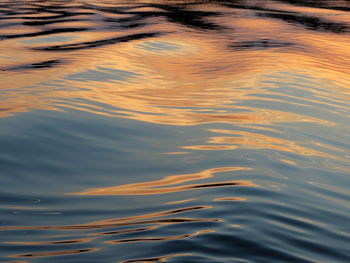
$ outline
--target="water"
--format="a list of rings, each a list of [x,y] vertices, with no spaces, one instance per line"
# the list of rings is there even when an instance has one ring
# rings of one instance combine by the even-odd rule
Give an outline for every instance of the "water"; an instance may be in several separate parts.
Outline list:
[[[9,1],[0,0],[0,75],[1,79],[0,116],[0,262],[16,263],[23,262],[178,262],[331,263],[350,262],[350,132],[350,2],[345,0],[311,1],[265,1],[155,0],[151,1],[37,0]]]

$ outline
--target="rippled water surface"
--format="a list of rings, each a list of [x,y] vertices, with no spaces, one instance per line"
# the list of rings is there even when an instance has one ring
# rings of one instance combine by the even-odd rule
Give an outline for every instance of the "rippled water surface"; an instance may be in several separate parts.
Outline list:
[[[100,263],[163,262],[316,263],[350,263],[350,1],[346,0],[245,0],[182,0],[119,1],[73,0],[34,0],[0,1],[0,262],[16,263],[33,262],[87,262]]]

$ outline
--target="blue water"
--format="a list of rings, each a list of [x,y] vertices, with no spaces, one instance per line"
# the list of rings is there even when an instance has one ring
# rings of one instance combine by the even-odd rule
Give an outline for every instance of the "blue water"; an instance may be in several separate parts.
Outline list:
[[[99,262],[166,262],[193,263],[197,262],[278,263],[345,263],[350,262],[350,91],[350,1],[262,1],[89,1],[28,1],[14,2],[0,1],[0,262]]]

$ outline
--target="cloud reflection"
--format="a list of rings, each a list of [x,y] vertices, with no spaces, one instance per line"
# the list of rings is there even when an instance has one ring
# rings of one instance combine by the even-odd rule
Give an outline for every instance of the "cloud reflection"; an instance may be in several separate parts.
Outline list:
[[[329,70],[319,75],[334,82],[349,75],[350,61],[347,48],[348,36],[343,30],[348,26],[342,12],[333,9],[322,2],[321,7],[331,14],[308,8],[269,1],[260,2],[260,7],[249,1],[170,1],[137,2],[129,7],[121,3],[70,3],[63,9],[55,3],[34,3],[33,10],[39,6],[45,11],[42,16],[34,15],[34,11],[27,14],[20,13],[20,6],[16,7],[10,3],[6,4],[12,15],[4,16],[7,21],[0,46],[4,54],[16,52],[16,57],[6,58],[0,68],[6,74],[2,76],[1,91],[8,93],[2,101],[0,116],[7,116],[37,108],[50,110],[68,107],[95,113],[167,125],[194,125],[213,122],[238,123],[259,123],[270,124],[280,121],[298,121],[302,119],[319,122],[323,116],[317,118],[291,112],[234,105],[243,100],[250,100],[257,91],[268,92],[257,84],[263,76],[272,72],[298,70],[314,74],[322,65]],[[68,79],[71,74],[83,74],[86,70],[98,71],[101,67],[117,71],[125,71],[143,75],[137,80],[130,78],[118,83],[110,83],[109,78],[103,79],[88,76],[84,79]],[[306,24],[305,29],[296,31],[290,24]],[[337,39],[330,34],[321,34],[326,30],[337,33]],[[250,13],[242,19],[238,14],[243,10]],[[38,26],[44,24],[50,28],[42,31]],[[344,83],[342,93],[346,93],[348,83]],[[96,14],[102,17],[98,22],[93,18]],[[58,42],[52,41],[55,36]],[[343,6],[338,0],[338,6]],[[208,4],[213,11],[209,11]]]

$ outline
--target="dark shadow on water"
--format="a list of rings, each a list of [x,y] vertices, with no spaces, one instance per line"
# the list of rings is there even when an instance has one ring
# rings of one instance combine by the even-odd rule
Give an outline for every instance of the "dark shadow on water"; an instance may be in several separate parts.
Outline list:
[[[44,30],[42,31],[30,33],[20,34],[8,34],[0,35],[0,41],[3,40],[8,39],[19,38],[34,37],[41,36],[52,35],[62,33],[78,32],[90,30],[87,28],[58,28],[56,29]]]
[[[231,49],[235,51],[258,50],[261,49],[276,48],[289,47],[294,45],[296,45],[292,43],[275,41],[270,39],[260,39],[262,40],[250,41],[236,42],[231,45],[230,46]]]
[[[5,21],[0,25],[5,33],[0,35],[0,40],[53,35],[60,33],[107,30],[111,35],[115,32],[127,32],[131,30],[138,30],[133,34],[129,34],[125,36],[111,37],[95,41],[40,47],[33,49],[44,51],[70,51],[80,49],[92,48],[145,38],[156,37],[170,32],[160,26],[157,31],[148,28],[158,23],[154,21],[165,21],[188,29],[204,32],[209,31],[215,34],[225,34],[229,36],[235,28],[235,24],[230,25],[230,29],[213,20],[225,14],[218,11],[197,10],[193,7],[204,2],[199,1],[177,2],[179,1],[150,2],[138,3],[134,6],[128,6],[117,2],[114,6],[107,6],[63,1],[59,2],[45,2],[36,1],[19,6],[11,2],[4,2],[0,12],[0,18]],[[293,11],[274,9],[265,5],[266,1],[220,1],[214,0],[205,2],[217,5],[232,11],[249,10],[256,16],[281,20],[287,23],[302,26],[308,30],[329,32],[337,34],[344,34],[349,32],[349,24],[333,21],[329,21],[323,18]],[[265,48],[284,47],[290,44],[280,43],[260,40],[252,42],[233,44],[230,50],[237,50],[253,48]],[[325,8],[347,10],[347,6],[340,5],[338,1],[334,1],[335,5],[330,5],[328,1],[310,1],[283,0],[294,5],[315,6]],[[33,32],[13,33],[6,34],[6,28],[16,25],[20,26],[21,24],[33,29]],[[95,21],[98,16],[98,27],[94,26],[75,27],[65,25],[71,23]],[[56,28],[45,27],[56,24]],[[42,13],[48,14],[43,16],[35,16]],[[21,23],[15,20],[22,20]]]
[[[82,49],[97,47],[119,43],[123,42],[127,42],[133,40],[137,40],[147,38],[160,36],[162,34],[158,33],[141,33],[139,34],[128,35],[126,36],[113,38],[96,41],[78,43],[74,44],[60,45],[41,48],[33,48],[33,50],[58,51],[68,51]]]
[[[266,13],[259,13],[258,15],[260,16],[273,18],[282,20],[289,23],[303,26],[308,29],[311,30],[330,32],[338,34],[346,33],[349,32],[349,28],[346,24],[326,21],[320,18],[296,14],[288,14]]]
[[[335,10],[346,11],[350,11],[350,1],[348,0],[343,1],[335,0],[330,0],[332,1],[326,0],[280,0],[282,1],[291,4],[295,5],[312,7],[328,9]]]
[[[62,63],[62,61],[58,60],[48,60],[46,61],[29,64],[22,65],[18,66],[1,69],[3,71],[18,71],[36,69],[44,69],[56,67],[58,65]]]

